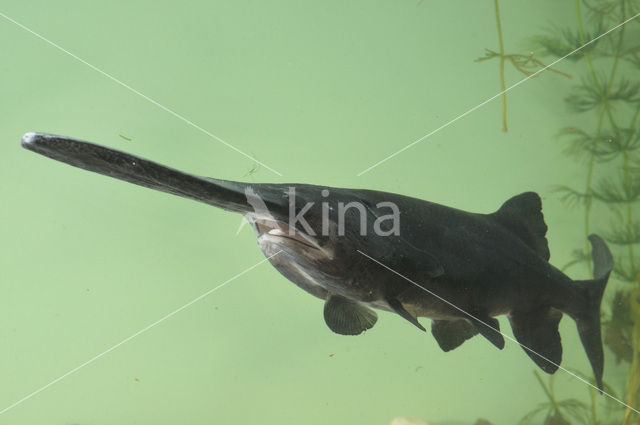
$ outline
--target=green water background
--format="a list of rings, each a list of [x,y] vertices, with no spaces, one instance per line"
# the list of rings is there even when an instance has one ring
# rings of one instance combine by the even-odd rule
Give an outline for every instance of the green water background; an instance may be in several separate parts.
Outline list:
[[[489,212],[516,193],[534,189],[543,199],[553,264],[564,265],[584,242],[582,212],[564,207],[551,185],[584,182],[584,167],[563,156],[556,130],[580,118],[568,113],[562,99],[572,85],[557,75],[544,74],[508,92],[510,132],[502,133],[498,98],[364,175],[356,174],[499,92],[498,62],[474,63],[486,47],[498,49],[493,4],[487,1],[339,1],[91,2],[65,1],[2,2],[1,12],[284,174],[281,178],[263,167],[247,176],[254,163],[11,22],[0,17],[0,142],[0,377],[0,411],[263,259],[248,225],[236,235],[241,217],[69,167],[19,148],[19,139],[26,131],[41,131],[81,138],[124,150],[197,174],[237,180],[311,183],[397,192],[472,211]],[[322,304],[264,264],[0,415],[0,424],[270,424],[388,424],[396,415],[469,423],[482,416],[498,424],[513,424],[544,397],[533,376],[535,365],[513,342],[500,351],[478,336],[451,353],[443,353],[430,335],[385,312],[374,329],[356,338],[332,334],[322,319]],[[573,2],[515,0],[501,4],[506,50],[522,50],[522,41],[556,23],[574,21]],[[563,366],[590,372],[572,320],[562,320]],[[559,371],[559,394],[586,400],[586,385]],[[622,380],[609,355],[605,380]],[[566,60],[558,68],[579,74],[582,70]],[[507,68],[507,85],[524,77]],[[573,278],[587,278],[586,269],[571,269]],[[512,333],[502,317],[503,332]]]

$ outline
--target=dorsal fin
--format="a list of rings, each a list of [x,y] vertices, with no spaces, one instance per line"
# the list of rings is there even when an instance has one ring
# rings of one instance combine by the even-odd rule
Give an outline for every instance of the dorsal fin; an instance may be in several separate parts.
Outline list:
[[[541,200],[538,194],[534,192],[526,192],[513,197],[506,201],[497,212],[491,214],[497,221],[517,236],[544,259],[548,261],[550,257],[548,243],[545,236],[547,228],[542,212],[542,205]]]

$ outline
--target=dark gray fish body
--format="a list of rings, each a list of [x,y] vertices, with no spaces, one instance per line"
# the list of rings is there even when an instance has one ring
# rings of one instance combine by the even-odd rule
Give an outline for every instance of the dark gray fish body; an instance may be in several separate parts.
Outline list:
[[[594,261],[594,280],[574,281],[550,264],[540,197],[530,191],[508,200],[495,214],[476,214],[405,196],[383,192],[296,184],[252,184],[220,180],[186,174],[138,157],[86,142],[52,135],[28,133],[21,142],[25,148],[69,164],[147,187],[192,199],[244,215],[256,231],[260,248],[279,272],[306,291],[325,301],[324,318],[330,329],[341,334],[358,334],[372,327],[378,318],[373,308],[394,312],[424,330],[417,317],[432,318],[431,332],[443,350],[449,351],[479,333],[499,348],[505,346],[495,315],[508,315],[515,337],[535,363],[548,373],[555,373],[561,361],[562,349],[557,326],[564,312],[576,321],[582,342],[595,374],[598,387],[602,388],[603,354],[600,331],[600,301],[614,262],[603,240],[594,234],[590,236]],[[394,205],[400,215],[392,215]]]

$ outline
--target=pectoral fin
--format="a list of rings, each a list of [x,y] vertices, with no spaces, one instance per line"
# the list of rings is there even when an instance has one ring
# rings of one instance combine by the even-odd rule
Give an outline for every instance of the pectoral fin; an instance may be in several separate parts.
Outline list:
[[[547,307],[528,312],[512,312],[509,317],[511,325],[515,338],[523,347],[528,356],[544,371],[551,374],[557,370],[562,358],[562,348],[560,335],[558,329],[559,323],[562,317],[562,313],[555,309]]]
[[[402,303],[395,298],[390,298],[386,300],[388,304],[396,313],[410,322],[420,329],[426,332],[426,329],[418,322],[417,318],[413,316],[403,307]]]
[[[357,335],[368,329],[372,328],[377,320],[377,314],[372,310],[359,303],[338,295],[330,295],[325,304],[324,309],[324,318],[327,325],[333,332],[344,335]]]
[[[487,339],[499,349],[503,349],[505,344],[504,339],[500,331],[500,326],[498,320],[487,315],[474,314],[472,319],[470,319],[473,325],[478,332]]]
[[[432,320],[431,332],[442,350],[446,352],[454,349],[458,347],[468,339],[474,336],[478,333],[477,329],[470,323],[467,320],[462,319],[458,320]]]

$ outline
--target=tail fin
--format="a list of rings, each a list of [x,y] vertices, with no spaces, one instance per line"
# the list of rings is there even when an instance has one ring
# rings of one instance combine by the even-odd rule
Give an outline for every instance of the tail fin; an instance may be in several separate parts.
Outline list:
[[[602,382],[604,362],[604,357],[601,334],[600,311],[601,300],[613,266],[613,256],[603,239],[593,233],[589,238],[592,248],[592,257],[594,265],[594,280],[575,281],[586,303],[575,318],[580,338],[592,368],[598,388],[602,393]]]

